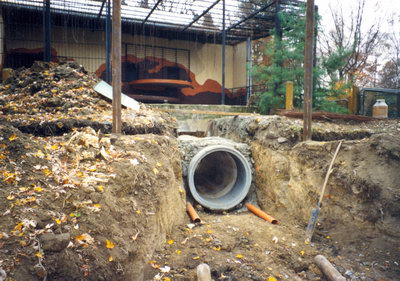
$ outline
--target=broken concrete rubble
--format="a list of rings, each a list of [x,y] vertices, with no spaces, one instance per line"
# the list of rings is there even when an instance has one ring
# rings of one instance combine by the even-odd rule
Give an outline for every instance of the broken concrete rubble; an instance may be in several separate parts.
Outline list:
[[[60,252],[65,249],[68,245],[70,241],[71,238],[69,233],[58,234],[50,233],[43,233],[40,238],[42,245],[42,249],[46,252]]]

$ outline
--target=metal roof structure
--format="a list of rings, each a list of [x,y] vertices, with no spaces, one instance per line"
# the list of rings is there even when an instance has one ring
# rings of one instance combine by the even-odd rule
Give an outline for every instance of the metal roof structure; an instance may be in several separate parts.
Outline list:
[[[399,95],[400,93],[400,89],[396,89],[380,88],[363,88],[359,90],[361,91],[359,92],[370,92],[383,93],[394,94]]]
[[[304,0],[123,0],[121,13],[122,17],[123,31],[138,34],[152,35],[174,39],[194,40],[204,42],[222,43],[222,32],[226,33],[226,44],[234,45],[249,38],[256,39],[268,36],[276,25],[277,11],[284,10],[290,10],[296,12],[300,3]],[[78,19],[82,22],[89,22],[98,27],[102,25],[106,16],[107,0],[50,0],[52,16],[56,22],[58,17],[68,16]],[[15,16],[23,12],[39,13],[38,20],[42,20],[39,14],[43,11],[45,0],[1,0],[0,5],[6,12],[11,13]]]

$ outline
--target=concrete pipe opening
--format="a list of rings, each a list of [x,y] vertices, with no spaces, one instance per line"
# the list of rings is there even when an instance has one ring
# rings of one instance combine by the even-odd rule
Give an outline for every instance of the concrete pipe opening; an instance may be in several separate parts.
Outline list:
[[[221,145],[213,145],[200,150],[192,159],[188,168],[188,183],[190,191],[195,200],[203,206],[212,210],[225,210],[232,209],[242,201],[248,193],[251,185],[252,178],[250,165],[245,157],[238,151],[229,147]]]

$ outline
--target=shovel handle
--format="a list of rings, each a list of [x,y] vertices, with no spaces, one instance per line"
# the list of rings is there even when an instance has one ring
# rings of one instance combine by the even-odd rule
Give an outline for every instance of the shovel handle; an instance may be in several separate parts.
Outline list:
[[[305,242],[308,243],[310,243],[315,229],[318,218],[320,212],[320,208],[313,208],[311,212],[311,216],[307,226],[306,233],[306,238]]]
[[[339,151],[343,141],[340,141],[337,147],[334,155],[328,169],[327,173],[325,177],[324,183],[322,188],[321,191],[318,203],[318,207],[320,207],[325,191],[326,187],[329,177],[332,172],[332,168]]]

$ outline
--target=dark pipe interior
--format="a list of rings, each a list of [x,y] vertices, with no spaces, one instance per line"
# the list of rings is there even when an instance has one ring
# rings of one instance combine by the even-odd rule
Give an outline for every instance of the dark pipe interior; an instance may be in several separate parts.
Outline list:
[[[237,179],[237,166],[235,160],[228,152],[220,151],[206,155],[200,162],[196,168],[194,175],[194,183],[197,191],[202,197],[209,198],[219,198],[230,192]]]

